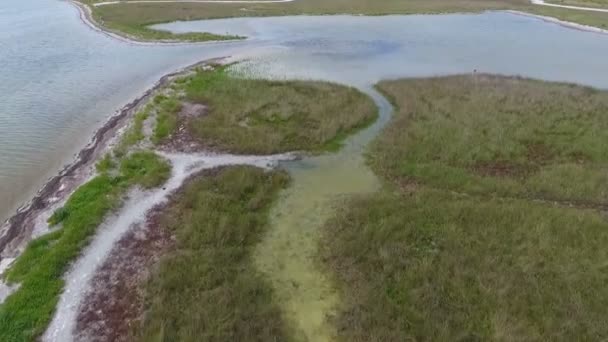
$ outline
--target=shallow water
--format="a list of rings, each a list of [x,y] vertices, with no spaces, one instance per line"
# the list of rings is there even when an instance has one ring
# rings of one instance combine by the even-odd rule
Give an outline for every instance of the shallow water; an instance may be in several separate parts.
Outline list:
[[[605,57],[608,52],[608,35],[575,30],[541,20],[503,12],[489,12],[482,14],[425,15],[368,17],[356,16],[306,16],[259,18],[243,18],[171,23],[156,26],[176,32],[205,31],[253,36],[258,41],[274,47],[256,62],[261,73],[281,77],[300,77],[329,79],[362,86],[372,84],[379,80],[404,76],[417,77],[468,72],[472,71],[522,75],[550,80],[576,82],[604,88],[608,87],[608,63]]]
[[[328,279],[320,270],[317,257],[318,240],[321,227],[332,211],[333,201],[339,196],[376,191],[380,185],[378,179],[366,166],[361,150],[362,145],[389,117],[391,105],[373,89],[366,89],[380,108],[380,120],[372,127],[355,139],[351,139],[342,153],[324,155],[305,159],[301,161],[285,163],[293,179],[293,183],[281,196],[272,213],[272,230],[258,247],[254,256],[257,267],[269,277],[275,288],[277,297],[299,336],[297,340],[308,341],[330,341],[334,333],[327,324],[326,315],[330,314],[338,301],[338,297]]]

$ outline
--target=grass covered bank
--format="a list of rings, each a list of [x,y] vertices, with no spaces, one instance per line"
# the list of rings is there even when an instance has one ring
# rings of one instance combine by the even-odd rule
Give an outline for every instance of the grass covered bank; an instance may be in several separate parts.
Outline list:
[[[171,231],[175,238],[174,246],[161,259],[145,288],[147,301],[146,310],[142,324],[135,332],[138,341],[284,341],[288,340],[287,328],[284,323],[279,309],[272,300],[272,292],[261,275],[256,271],[251,262],[251,251],[268,227],[268,211],[280,190],[287,186],[289,178],[287,174],[281,171],[267,172],[259,168],[247,167],[231,167],[207,171],[189,181],[182,190],[174,195],[167,206],[155,221],[164,229]]]
[[[147,40],[170,39],[179,39],[204,41],[230,37],[224,37],[203,33],[189,33],[182,36],[163,31],[149,29],[148,26],[155,24],[174,21],[238,17],[265,16],[347,14],[379,15],[394,14],[476,12],[487,10],[512,9],[527,4],[527,0],[377,0],[373,1],[365,0],[296,0],[288,3],[254,3],[250,4],[238,3],[234,4],[224,3],[150,3],[109,5],[96,7],[91,6],[95,20],[100,24],[112,30],[138,38]],[[103,1],[82,1],[89,4]]]
[[[214,70],[202,70],[173,84],[178,93],[184,93],[181,97],[158,98],[157,105],[160,108],[153,139],[156,143],[162,143],[172,138],[181,122],[190,136],[185,140],[194,140],[206,149],[243,154],[271,154],[298,150],[316,152],[339,149],[346,136],[372,123],[377,118],[377,109],[370,98],[356,89],[326,82],[304,81],[274,81],[238,78],[230,75],[225,67],[219,67]],[[195,105],[201,105],[205,108],[193,114],[187,111]]]
[[[321,252],[325,264],[335,276],[345,302],[333,321],[342,341],[467,340],[602,340],[608,336],[607,303],[608,222],[600,212],[591,208],[604,208],[606,191],[603,173],[607,164],[608,150],[604,136],[608,93],[584,87],[523,79],[483,75],[471,75],[424,79],[383,82],[378,86],[399,108],[392,121],[370,149],[369,160],[375,172],[386,181],[384,192],[346,200],[325,228]],[[573,204],[568,206],[557,205],[555,201]]]
[[[103,26],[120,33],[147,40],[171,39],[197,41],[239,38],[218,36],[205,33],[189,33],[181,35],[175,35],[168,32],[149,29],[148,25],[181,20],[192,20],[237,17],[266,16],[351,14],[362,15],[413,14],[473,13],[491,10],[517,10],[542,15],[550,16],[567,21],[604,28],[608,25],[608,13],[591,12],[547,7],[547,6],[532,5],[529,0],[378,0],[374,1],[362,0],[296,0],[288,3],[249,4],[207,3],[140,3],[120,4],[92,7],[95,20]],[[571,0],[581,2],[592,2],[585,0]],[[96,1],[82,1],[91,4]]]
[[[157,187],[170,176],[170,165],[152,152],[136,152],[121,160],[119,171],[108,165],[105,171],[77,189],[68,200],[65,205],[54,213],[49,220],[50,224],[55,225],[62,224],[56,230],[30,242],[25,250],[5,274],[6,280],[10,283],[20,283],[19,288],[0,305],[0,341],[32,341],[42,334],[52,316],[64,285],[63,275],[71,263],[81,252],[109,212],[120,205],[122,197],[131,186],[139,185],[145,188]]]

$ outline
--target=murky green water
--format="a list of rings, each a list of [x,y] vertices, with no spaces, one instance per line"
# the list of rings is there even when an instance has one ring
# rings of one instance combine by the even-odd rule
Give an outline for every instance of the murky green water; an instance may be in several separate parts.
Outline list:
[[[306,341],[331,341],[334,333],[327,323],[327,315],[331,314],[339,299],[327,275],[322,272],[318,264],[317,254],[320,230],[325,221],[331,213],[334,201],[340,196],[358,193],[372,192],[378,189],[379,181],[365,164],[362,149],[385,123],[390,114],[391,108],[389,103],[373,90],[367,90],[377,103],[380,113],[378,121],[372,126],[349,139],[346,146],[339,153],[307,158],[301,161],[285,163],[293,179],[293,185],[283,193],[272,213],[272,229],[263,242],[258,246],[255,256],[255,261],[260,270],[267,275],[273,284],[278,298],[299,340]]]

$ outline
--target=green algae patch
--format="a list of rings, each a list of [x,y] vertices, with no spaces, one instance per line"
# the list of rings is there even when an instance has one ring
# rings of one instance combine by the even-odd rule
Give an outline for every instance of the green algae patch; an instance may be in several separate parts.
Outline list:
[[[340,300],[331,280],[320,266],[317,253],[321,230],[326,219],[331,216],[334,201],[344,195],[353,194],[371,193],[379,188],[379,183],[375,176],[365,165],[363,158],[359,155],[338,153],[325,155],[307,159],[306,166],[293,165],[289,170],[292,177],[292,185],[281,193],[278,203],[271,211],[271,222],[272,228],[256,248],[254,256],[255,265],[270,281],[276,293],[276,297],[282,308],[297,341],[332,341],[336,333],[332,326],[328,324],[327,318],[333,311]]]
[[[62,224],[57,230],[31,241],[23,253],[5,274],[6,280],[10,283],[19,283],[19,288],[0,305],[0,341],[33,341],[44,332],[52,316],[64,285],[62,277],[72,261],[78,257],[108,213],[120,206],[121,198],[132,185],[138,184],[146,188],[154,187],[166,181],[170,172],[170,166],[161,158],[151,152],[135,152],[123,159],[119,175],[112,175],[108,172],[104,172],[78,188],[70,197],[64,206],[56,211],[48,222],[53,225]]]
[[[268,212],[279,191],[288,185],[289,177],[284,171],[267,171],[252,167],[228,167],[206,171],[188,181],[180,191],[173,195],[154,223],[171,232],[176,238],[168,253],[162,256],[145,287],[146,295],[146,307],[142,324],[135,330],[136,339],[142,341],[290,341],[288,330],[279,307],[275,305],[272,289],[251,263],[251,252],[269,226]]]
[[[423,79],[409,79],[381,82],[378,87],[398,107],[393,119],[371,146],[367,158],[372,168],[384,182],[383,191],[343,199],[322,229],[321,260],[335,281],[341,301],[331,321],[339,341],[476,340],[543,340],[560,341],[605,339],[608,334],[606,276],[608,225],[604,216],[606,187],[605,179],[608,151],[606,140],[608,92],[580,86],[490,75],[464,75]]]

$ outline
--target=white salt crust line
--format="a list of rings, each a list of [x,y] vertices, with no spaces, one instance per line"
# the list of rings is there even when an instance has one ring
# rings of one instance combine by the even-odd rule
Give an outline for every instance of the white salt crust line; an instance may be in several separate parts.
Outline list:
[[[548,3],[543,0],[531,0],[531,3],[537,5],[553,7],[560,8],[578,10],[586,11],[601,12],[608,13],[608,9],[597,8],[587,7],[568,5],[562,5],[550,3]]]

